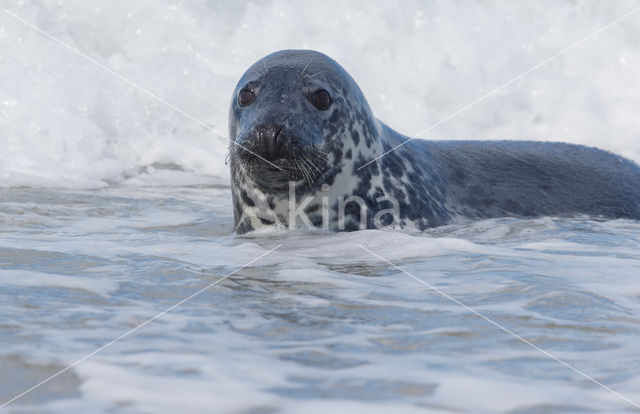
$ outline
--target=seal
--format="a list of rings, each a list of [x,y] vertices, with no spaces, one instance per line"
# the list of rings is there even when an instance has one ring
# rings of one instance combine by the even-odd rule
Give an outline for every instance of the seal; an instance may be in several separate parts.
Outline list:
[[[640,167],[628,159],[599,149],[564,143],[517,141],[443,141],[413,140],[395,131],[376,118],[358,85],[340,65],[324,54],[309,50],[284,50],[269,55],[252,65],[241,78],[233,94],[229,117],[231,186],[236,230],[239,234],[267,228],[292,229],[302,227],[335,231],[371,228],[399,228],[421,230],[463,220],[505,217],[566,216],[585,215],[596,217],[640,219]]]

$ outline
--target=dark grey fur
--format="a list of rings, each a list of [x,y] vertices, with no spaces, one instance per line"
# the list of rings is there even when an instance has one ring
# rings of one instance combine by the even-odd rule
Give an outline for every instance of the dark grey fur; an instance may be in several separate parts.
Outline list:
[[[230,147],[232,190],[237,233],[242,233],[266,226],[288,227],[288,181],[295,181],[296,203],[311,198],[305,210],[313,226],[334,230],[357,230],[363,212],[367,229],[390,223],[396,227],[424,229],[463,219],[476,219],[511,216],[518,217],[586,215],[599,217],[640,219],[640,167],[627,159],[595,148],[559,143],[516,141],[435,141],[413,140],[362,169],[358,168],[409,138],[394,131],[375,117],[357,84],[335,61],[317,51],[277,51],[254,64],[241,78],[233,95],[229,122],[230,138],[237,144]],[[327,90],[334,99],[327,111],[318,111],[307,98],[319,88]],[[399,217],[394,221],[390,214],[383,215],[380,223],[373,222],[377,213],[390,207],[390,201],[377,201],[383,196],[395,198],[399,204]],[[344,223],[339,223],[339,199],[356,195],[366,202],[366,211],[354,203],[345,205]],[[238,91],[248,86],[256,92],[256,100],[250,105],[242,109],[237,102]],[[326,224],[321,213],[323,196],[327,200],[330,212]],[[264,135],[277,138],[268,142],[279,147],[274,156],[273,147],[265,147]],[[256,154],[279,166],[281,170],[258,158]]]

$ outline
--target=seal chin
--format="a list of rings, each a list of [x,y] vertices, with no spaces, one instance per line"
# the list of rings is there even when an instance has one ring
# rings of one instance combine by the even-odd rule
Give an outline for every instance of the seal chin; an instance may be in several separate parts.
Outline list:
[[[254,168],[249,168],[246,172],[248,180],[249,178],[254,183],[256,187],[268,192],[284,192],[288,191],[289,185],[289,181],[299,181],[299,178],[292,175],[288,163],[282,161],[285,160],[277,160],[274,164],[283,169],[280,170],[271,165],[254,164]],[[256,163],[260,163],[259,159]]]
[[[297,189],[306,186],[312,187],[318,178],[324,175],[329,168],[327,154],[312,144],[303,145],[287,136],[280,144],[275,152],[265,150],[266,146],[256,145],[261,142],[257,139],[243,140],[244,145],[231,148],[230,153],[231,168],[234,174],[239,173],[247,179],[251,181],[259,188],[268,192],[274,192],[289,191],[290,182],[294,183]]]

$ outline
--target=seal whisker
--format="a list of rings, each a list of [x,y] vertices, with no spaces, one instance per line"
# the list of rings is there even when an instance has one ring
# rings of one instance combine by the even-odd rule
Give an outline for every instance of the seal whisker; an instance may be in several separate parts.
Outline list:
[[[328,160],[328,156],[323,154],[312,154],[313,159],[317,161],[322,163],[326,163]],[[311,160],[311,157],[310,158]]]
[[[312,160],[306,157],[304,157],[303,160],[306,164],[311,166],[314,169],[319,172],[321,172],[321,171],[315,164]]]
[[[306,180],[309,185],[311,185],[313,181],[310,170],[309,171],[308,166],[305,166],[304,159],[302,158],[297,158],[297,161],[300,161],[300,165],[302,168]]]
[[[315,149],[311,149],[311,151],[315,154],[313,155],[319,156],[325,159],[329,158],[328,157],[328,153]]]
[[[235,166],[235,168],[234,170],[236,174],[238,174],[243,171],[246,171],[246,160],[241,159]]]
[[[253,72],[254,72],[260,77],[264,76],[264,73],[262,73],[258,72],[256,68],[253,68]]]
[[[301,77],[304,77],[304,74],[309,65],[312,62],[313,58],[314,57],[311,57],[301,73]]]
[[[320,154],[316,154],[310,153],[312,154],[304,154],[303,158],[304,158],[305,162],[309,165],[314,169],[321,173],[323,169],[318,166],[318,165],[325,166],[327,166],[326,165],[328,161],[328,157],[324,155]]]
[[[302,161],[301,159],[297,158],[296,161],[301,168],[305,181],[309,184],[310,184],[310,181],[308,171],[307,169],[301,161]]]
[[[312,165],[309,167],[309,171],[310,179],[311,183],[315,182],[315,180],[322,171],[318,169],[315,165],[308,160],[304,159],[306,160],[303,160],[307,166]],[[316,169],[318,173],[316,174],[315,175],[312,171],[312,168]]]
[[[307,78],[311,78],[321,73],[325,73],[327,71],[319,71],[311,75],[307,76]]]
[[[292,172],[290,178],[291,179],[297,179],[299,174],[297,173],[300,173],[303,177],[305,180],[304,172],[301,167],[296,158],[292,158]]]
[[[310,174],[309,166],[306,162],[304,158],[298,158],[298,160],[300,163],[300,164],[304,169],[308,176],[309,172]]]
[[[241,164],[246,174],[250,174],[253,172],[254,166],[253,158],[246,159],[246,157],[243,161],[243,163]]]
[[[239,164],[238,170],[245,173],[246,174],[249,172],[250,168],[249,161],[245,160],[247,159],[242,159],[240,163]]]
[[[309,150],[319,155],[322,155],[326,160],[328,157],[328,153],[319,149],[319,148],[314,145],[311,146],[307,148],[309,149]]]

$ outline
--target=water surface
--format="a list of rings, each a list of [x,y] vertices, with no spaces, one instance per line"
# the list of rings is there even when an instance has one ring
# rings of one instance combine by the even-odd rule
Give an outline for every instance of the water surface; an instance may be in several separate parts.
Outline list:
[[[231,272],[231,276],[4,408],[7,413],[123,412],[165,412],[286,413],[307,412],[503,412],[508,413],[629,412],[633,406],[477,316],[359,247],[363,246],[634,401],[640,400],[640,226],[637,222],[555,218],[490,220],[440,228],[424,233],[369,231],[335,234],[302,232],[233,237],[229,189],[221,185],[182,187],[112,187],[99,190],[1,189],[0,211],[0,401],[6,401]],[[247,263],[275,248],[279,248],[243,268]]]

